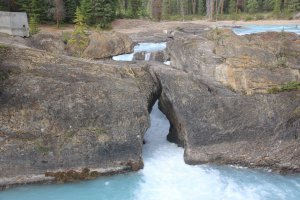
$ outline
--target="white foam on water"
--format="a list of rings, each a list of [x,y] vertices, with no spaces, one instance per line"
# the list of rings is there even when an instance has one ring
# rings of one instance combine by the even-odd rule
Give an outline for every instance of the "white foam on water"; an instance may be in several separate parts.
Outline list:
[[[289,32],[293,32],[297,34],[300,34],[300,22],[299,25],[249,25],[243,26],[239,28],[233,28],[233,31],[238,35],[243,35],[256,33],[267,32],[282,32],[280,31]]]
[[[171,65],[171,61],[165,61],[164,64],[167,65]]]
[[[149,61],[151,56],[151,52],[146,52],[145,57],[145,61]]]

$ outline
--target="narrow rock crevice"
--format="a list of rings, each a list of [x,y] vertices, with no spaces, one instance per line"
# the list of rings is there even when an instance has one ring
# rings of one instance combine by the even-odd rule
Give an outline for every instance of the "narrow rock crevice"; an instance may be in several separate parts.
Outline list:
[[[151,108],[150,111],[157,100],[158,100],[158,105],[159,109],[167,118],[170,124],[170,127],[169,132],[167,136],[167,139],[169,142],[177,144],[180,147],[185,147],[185,142],[186,132],[182,122],[181,123],[177,113],[171,102],[164,91],[159,75],[151,70],[149,70],[151,74],[159,89],[155,94],[155,98],[153,98],[151,104],[150,103]]]

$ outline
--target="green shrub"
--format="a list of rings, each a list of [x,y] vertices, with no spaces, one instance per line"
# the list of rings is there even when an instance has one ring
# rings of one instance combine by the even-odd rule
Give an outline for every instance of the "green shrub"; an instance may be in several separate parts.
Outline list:
[[[293,81],[291,82],[290,82],[281,86],[277,87],[274,87],[268,90],[269,95],[270,94],[273,94],[281,92],[293,91],[300,90],[300,82]]]
[[[71,38],[71,34],[68,32],[62,32],[62,39],[65,44],[69,44],[68,43]]]
[[[33,15],[30,19],[29,23],[30,35],[33,35],[38,33],[39,32],[38,23],[38,19],[36,15]]]
[[[74,54],[77,54],[77,56],[80,56],[81,54],[89,44],[89,38],[87,32],[87,26],[85,22],[84,17],[80,9],[78,8],[77,7],[75,19],[74,21],[75,23],[75,28],[73,32],[72,33],[71,38],[68,40],[68,44],[72,46],[70,46]]]
[[[256,16],[256,20],[264,20],[264,16],[259,14],[257,15]]]
[[[251,16],[246,16],[245,21],[249,21],[253,20],[253,17]]]

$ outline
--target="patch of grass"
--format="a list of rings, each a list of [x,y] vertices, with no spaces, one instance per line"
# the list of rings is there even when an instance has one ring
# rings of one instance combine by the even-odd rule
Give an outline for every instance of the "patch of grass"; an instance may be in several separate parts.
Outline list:
[[[254,18],[251,16],[246,16],[245,21],[252,21]]]
[[[9,75],[8,77],[8,73],[1,71],[0,72],[0,81],[4,81],[4,80],[8,79]]]
[[[100,135],[107,134],[107,132],[104,128],[94,127],[96,128],[91,128],[90,131],[92,133],[97,134],[95,135]]]
[[[300,90],[300,82],[293,81],[291,82],[290,82],[281,86],[277,87],[274,87],[268,90],[268,93],[271,94],[275,94],[281,92],[293,91]]]
[[[8,47],[8,46],[1,44],[0,45],[0,49],[7,49]]]
[[[34,149],[39,152],[42,153],[46,153],[50,151],[51,151],[51,147],[45,144],[44,143],[41,139],[39,139],[35,141],[34,144]]]
[[[62,39],[64,43],[64,44],[68,44],[68,43],[71,38],[71,33],[69,32],[62,32]]]
[[[185,30],[181,27],[176,27],[176,30],[178,31],[182,31]]]

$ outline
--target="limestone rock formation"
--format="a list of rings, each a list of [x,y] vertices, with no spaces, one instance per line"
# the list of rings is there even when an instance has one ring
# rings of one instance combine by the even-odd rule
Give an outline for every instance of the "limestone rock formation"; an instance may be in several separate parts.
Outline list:
[[[59,54],[66,54],[65,49],[65,45],[61,37],[51,34],[39,33],[32,36],[32,37],[28,39],[28,46],[30,46],[37,49],[43,50],[54,53]]]
[[[238,36],[229,30],[222,31],[217,29],[200,36],[181,36],[171,42],[168,49],[172,60],[172,65],[178,69],[195,73],[206,79],[219,82],[231,88],[236,91],[248,94],[259,93],[266,93],[270,88],[290,82],[295,81],[300,81],[300,37],[293,33],[265,33],[242,36]]]
[[[189,164],[215,163],[222,164],[237,164],[252,167],[269,167],[276,170],[298,172],[300,168],[300,161],[299,157],[300,153],[300,92],[298,91],[275,94],[260,94],[249,96],[233,92],[226,87],[207,82],[195,75],[181,72],[177,70],[160,69],[155,71],[160,81],[162,89],[159,106],[167,116],[171,124],[171,128],[168,137],[169,140],[174,142],[185,148],[184,160]]]
[[[104,64],[100,62],[90,62],[69,57],[59,56],[38,50],[13,48],[0,48],[0,72],[5,75],[0,81],[0,178],[22,175],[43,174],[50,171],[84,168],[95,168],[123,170],[131,168],[135,170],[142,167],[141,157],[143,136],[149,125],[149,115],[148,111],[157,95],[158,88],[147,68],[142,65],[122,65]]]
[[[156,73],[162,89],[160,100],[160,107],[167,116],[171,123],[171,127],[168,139],[185,148],[184,160],[190,164],[213,163],[226,164],[237,164],[252,167],[268,167],[283,172],[300,172],[300,94],[299,90],[274,94],[267,94],[269,88],[293,81],[299,82],[300,44],[299,36],[288,33],[265,33],[246,36],[237,36],[230,31],[216,30],[200,36],[176,34],[168,49],[174,70],[164,69],[156,69]]]
[[[110,57],[122,54],[131,53],[133,50],[134,44],[132,40],[126,35],[121,33],[115,32],[95,32],[90,35],[90,41],[89,46],[85,49],[83,53],[83,57],[95,59],[110,58]]]

